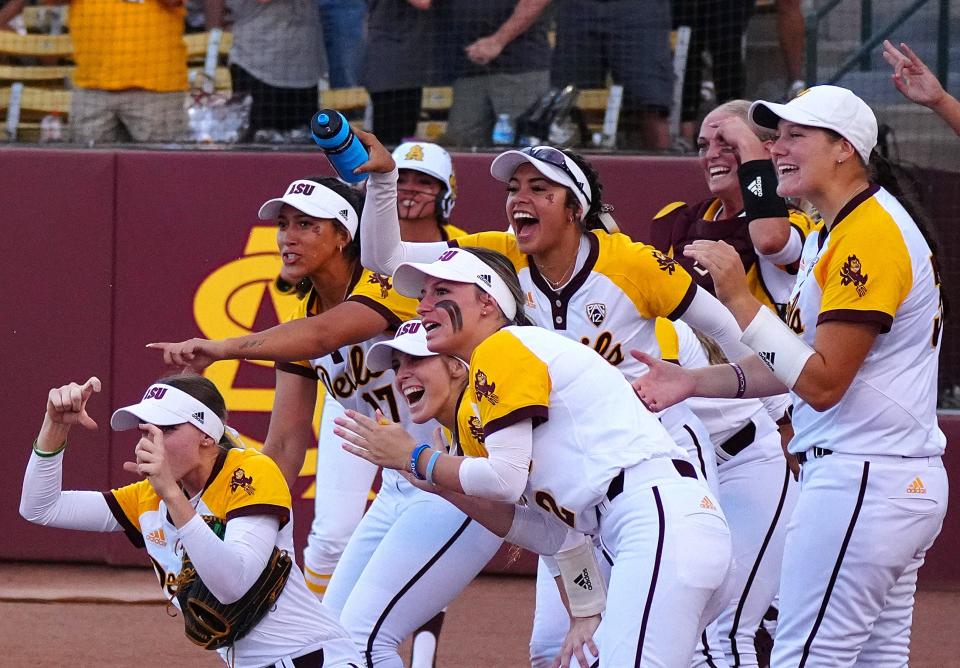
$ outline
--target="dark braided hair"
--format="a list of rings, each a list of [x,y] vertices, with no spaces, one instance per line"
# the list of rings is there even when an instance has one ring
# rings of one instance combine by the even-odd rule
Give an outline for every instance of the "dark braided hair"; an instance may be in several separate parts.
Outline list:
[[[587,213],[582,222],[586,230],[598,229],[602,230],[606,229],[599,217],[604,207],[602,200],[603,186],[596,170],[586,158],[568,148],[559,149],[582,170],[587,179],[591,194],[591,201]],[[567,189],[566,206],[579,210],[580,204],[573,192]]]

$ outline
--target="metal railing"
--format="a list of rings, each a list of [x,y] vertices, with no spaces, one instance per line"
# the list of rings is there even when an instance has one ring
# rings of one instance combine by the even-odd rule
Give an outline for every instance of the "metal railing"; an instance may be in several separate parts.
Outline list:
[[[873,32],[873,0],[861,0],[860,47],[851,55],[823,82],[819,82],[818,72],[817,51],[820,25],[829,14],[840,4],[843,0],[831,0],[806,16],[806,73],[808,85],[819,83],[833,84],[840,80],[846,73],[858,66],[861,71],[871,70],[870,53],[907,20],[931,0],[916,0],[906,8],[884,27],[877,32]],[[937,51],[934,72],[944,87],[948,85],[949,64],[950,0],[935,0],[939,6],[937,32]]]

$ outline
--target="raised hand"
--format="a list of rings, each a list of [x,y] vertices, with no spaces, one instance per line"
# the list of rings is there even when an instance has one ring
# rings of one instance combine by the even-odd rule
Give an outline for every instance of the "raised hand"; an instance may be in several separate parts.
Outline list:
[[[226,358],[223,342],[196,338],[177,343],[165,342],[148,343],[147,348],[158,350],[162,352],[165,363],[171,366],[184,367],[200,373],[211,364]]]
[[[151,424],[140,424],[141,437],[135,449],[136,461],[123,463],[124,470],[146,477],[158,495],[162,498],[167,499],[173,494],[180,494],[176,476],[172,472],[166,457],[163,431],[158,427]]]
[[[761,141],[750,126],[742,118],[731,116],[719,121],[711,122],[710,126],[716,129],[716,138],[730,146],[737,154],[742,162],[757,160],[768,159],[769,155]]]
[[[357,130],[355,132],[357,137],[367,150],[369,156],[367,161],[355,169],[355,173],[389,173],[396,168],[396,164],[391,154],[373,133]]]
[[[72,426],[74,424],[80,424],[89,430],[97,429],[98,425],[88,414],[86,410],[87,402],[92,395],[101,391],[101,381],[95,376],[90,378],[82,385],[72,382],[49,391],[46,407],[46,416],[49,421],[58,425]]]
[[[730,245],[723,241],[698,240],[684,247],[683,254],[687,257],[691,258],[710,273],[714,283],[716,297],[740,320],[738,313],[739,308],[755,302],[749,290],[742,261],[736,250]],[[755,315],[756,310],[749,314],[750,320]]]
[[[883,58],[893,67],[892,80],[896,88],[906,97],[913,102],[929,107],[934,107],[944,99],[946,93],[939,81],[920,58],[910,48],[906,43],[901,43],[899,50],[887,39],[883,43]]]

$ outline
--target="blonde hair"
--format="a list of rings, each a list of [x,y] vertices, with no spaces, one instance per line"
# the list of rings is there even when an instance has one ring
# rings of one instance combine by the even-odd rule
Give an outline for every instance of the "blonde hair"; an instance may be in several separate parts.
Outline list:
[[[749,114],[749,110],[752,103],[749,100],[738,99],[725,102],[710,111],[708,115],[716,113],[720,113],[737,117],[743,119],[758,138],[762,141],[773,141],[776,136],[776,131],[772,129],[759,126],[750,119]]]

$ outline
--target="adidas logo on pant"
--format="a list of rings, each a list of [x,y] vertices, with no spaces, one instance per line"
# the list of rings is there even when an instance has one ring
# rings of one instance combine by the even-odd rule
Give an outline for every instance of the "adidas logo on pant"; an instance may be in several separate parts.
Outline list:
[[[589,576],[587,569],[583,569],[583,570],[579,575],[574,578],[574,583],[586,590],[591,591],[593,590],[592,583]]]
[[[916,494],[923,495],[927,493],[927,491],[923,482],[919,477],[916,477],[908,486],[906,490],[907,494]]]

